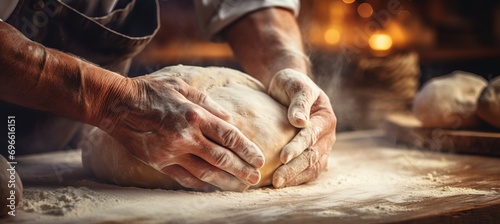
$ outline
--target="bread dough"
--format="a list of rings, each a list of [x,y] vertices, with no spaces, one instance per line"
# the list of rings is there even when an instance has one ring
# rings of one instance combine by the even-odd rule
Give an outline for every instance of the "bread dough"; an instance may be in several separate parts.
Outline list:
[[[478,107],[476,112],[478,116],[489,124],[497,128],[500,128],[500,76],[492,80],[488,86],[483,90],[478,100]]]
[[[487,81],[483,78],[474,74],[461,71],[457,71],[444,76],[434,78],[429,81],[423,86],[422,90],[418,92],[414,100],[412,109],[414,114],[422,123],[424,127],[443,128],[468,128],[480,126],[480,120],[475,113],[477,105],[477,100],[481,91],[487,86]]]
[[[11,174],[9,170],[10,166],[7,161],[4,157],[0,155],[0,198],[1,196],[0,205],[0,217],[7,215],[9,211],[11,211],[9,207],[7,207],[10,203],[11,200],[7,199],[11,197],[10,190],[15,190],[15,195],[14,193],[15,198],[14,203],[15,201],[16,210],[18,210],[17,206],[21,200],[23,191],[23,186],[20,178],[17,173],[17,171],[14,175],[15,179],[14,185],[11,185],[15,188],[10,188],[9,184],[13,184],[8,182],[11,180]]]
[[[225,68],[213,67],[206,68],[189,66],[175,66],[162,69],[154,73],[169,76],[179,77],[192,86],[205,93],[232,114],[232,118],[228,122],[234,125],[261,149],[265,157],[266,163],[260,170],[262,177],[256,187],[266,186],[271,184],[273,172],[281,165],[279,157],[282,147],[290,141],[297,133],[297,129],[291,125],[287,119],[287,108],[282,105],[267,95],[264,86],[258,81],[250,76],[235,70]],[[84,167],[92,172],[100,180],[124,186],[133,186],[149,188],[180,189],[180,185],[168,176],[150,167],[137,159],[131,154],[119,143],[110,136],[96,127],[88,136],[89,141],[83,145],[82,158]]]

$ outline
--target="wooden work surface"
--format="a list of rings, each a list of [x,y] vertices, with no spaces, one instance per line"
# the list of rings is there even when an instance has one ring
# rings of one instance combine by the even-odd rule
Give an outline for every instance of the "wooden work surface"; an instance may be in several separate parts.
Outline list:
[[[401,113],[397,114],[393,114],[387,117],[384,127],[388,136],[394,140],[403,143],[412,147],[416,147],[424,150],[439,151],[445,151],[476,154],[491,156],[500,156],[500,132],[497,130],[461,130],[453,129],[431,128],[424,128],[419,120],[415,116],[410,113]]]
[[[500,158],[447,154],[407,149],[389,144],[381,131],[340,133],[330,159],[329,170],[316,181],[310,184],[282,189],[261,189],[244,192],[216,192],[208,193],[142,189],[130,187],[120,187],[96,182],[83,171],[79,161],[80,151],[70,151],[18,158],[18,170],[25,185],[25,211],[17,211],[16,218],[2,219],[2,223],[198,223],[257,223],[261,222],[298,223],[369,223],[410,222],[441,223],[446,222],[497,223],[500,218]],[[53,205],[41,203],[53,201]]]

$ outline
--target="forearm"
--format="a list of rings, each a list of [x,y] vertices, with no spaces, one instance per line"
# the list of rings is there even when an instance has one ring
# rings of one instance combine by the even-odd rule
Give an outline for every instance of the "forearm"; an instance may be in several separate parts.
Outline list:
[[[290,11],[279,8],[267,8],[248,14],[228,27],[223,31],[223,35],[229,43],[236,57],[247,73],[258,79],[267,87],[273,76],[277,72],[286,68],[291,68],[305,74],[309,74],[309,62],[307,57],[304,53],[301,34],[294,16]]]
[[[126,78],[93,65],[70,55],[45,47],[26,38],[14,28],[0,21],[0,46],[1,50],[0,59],[0,99],[7,102],[30,108],[49,112],[94,125],[98,125],[103,116],[109,109],[104,107],[109,99],[108,95],[119,95],[114,93],[125,82]]]

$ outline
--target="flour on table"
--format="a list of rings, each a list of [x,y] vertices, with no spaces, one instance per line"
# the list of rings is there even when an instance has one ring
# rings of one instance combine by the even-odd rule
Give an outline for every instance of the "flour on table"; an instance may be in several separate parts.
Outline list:
[[[99,193],[86,187],[81,187],[77,188],[73,187],[67,187],[54,190],[34,189],[29,188],[24,190],[24,197],[22,203],[22,210],[29,212],[49,215],[58,216],[79,216],[93,212],[98,206],[98,205],[106,202],[105,197],[100,197]]]
[[[479,181],[474,188],[466,187],[475,174],[475,170],[480,166],[491,166],[497,164],[497,160],[491,159],[482,165],[463,160],[457,155],[422,152],[398,148],[379,146],[380,141],[364,140],[344,142],[341,135],[329,159],[329,170],[319,177],[316,181],[302,185],[280,189],[267,188],[251,189],[244,192],[198,192],[178,190],[146,189],[131,187],[123,187],[97,182],[93,179],[77,177],[65,180],[64,184],[71,184],[79,187],[50,187],[34,190],[33,186],[27,186],[24,201],[29,203],[19,211],[19,218],[26,212],[47,223],[101,223],[107,220],[118,223],[269,223],[282,221],[288,217],[296,218],[325,219],[331,218],[339,223],[352,223],[352,221],[380,222],[381,218],[401,217],[408,215],[419,215],[432,213],[429,207],[419,207],[424,204],[443,205],[440,212],[456,211],[462,205],[446,202],[459,200],[479,205],[500,199],[500,188],[485,187],[499,180],[496,174],[489,180],[484,180],[484,187]],[[60,197],[66,193],[68,199]],[[64,199],[59,202],[58,197]],[[466,171],[469,175],[463,175]]]

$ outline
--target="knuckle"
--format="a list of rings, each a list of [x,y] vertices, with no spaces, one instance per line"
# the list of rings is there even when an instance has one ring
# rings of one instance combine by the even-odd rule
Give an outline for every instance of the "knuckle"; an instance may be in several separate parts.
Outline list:
[[[165,82],[168,87],[169,88],[174,90],[184,95],[187,93],[186,85],[188,85],[180,78],[176,77],[172,77],[168,79]]]
[[[207,101],[208,95],[202,92],[197,91],[197,95],[196,98],[198,103],[203,104]]]
[[[229,167],[232,161],[230,157],[227,153],[223,153],[217,158],[214,165],[217,167],[224,168]]]
[[[181,78],[177,77],[172,77],[168,79],[167,83],[173,86],[176,86],[181,87],[184,83],[184,82]]]
[[[206,169],[202,171],[201,172],[198,177],[201,180],[205,182],[211,182],[214,178],[214,172],[210,169]]]
[[[308,109],[309,105],[309,101],[306,96],[302,92],[296,99],[293,103],[292,107],[296,107],[302,109]]]
[[[191,123],[195,123],[199,122],[202,118],[201,113],[196,109],[190,106],[185,106],[188,107],[188,108],[185,113],[185,117],[188,122]]]
[[[254,154],[250,151],[249,147],[241,147],[239,150],[241,155],[248,156],[254,156]]]
[[[223,131],[221,136],[223,143],[223,145],[232,149],[236,148],[237,146],[241,145],[242,141],[238,134],[237,130],[230,128],[228,129]]]
[[[310,128],[300,131],[297,135],[297,143],[298,143],[304,148],[309,146],[315,143],[316,142],[318,133],[317,128],[311,127]]]
[[[311,166],[315,164],[319,161],[319,154],[318,150],[317,150],[310,148],[309,151],[309,159]]]
[[[304,83],[299,81],[293,80],[295,81],[290,81],[288,84],[288,90],[291,95],[300,93],[304,95],[306,95],[306,93],[308,89]]]

